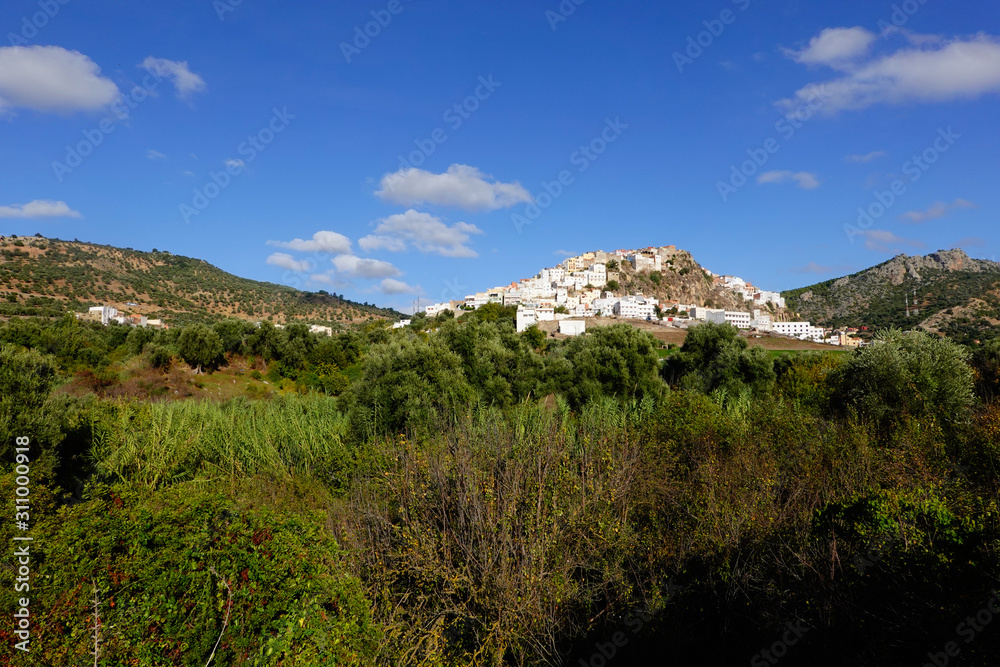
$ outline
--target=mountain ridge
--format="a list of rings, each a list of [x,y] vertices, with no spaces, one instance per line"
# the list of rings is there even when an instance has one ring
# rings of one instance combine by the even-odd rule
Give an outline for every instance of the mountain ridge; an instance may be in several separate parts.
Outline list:
[[[789,307],[818,324],[836,326],[920,328],[973,341],[994,335],[990,330],[1000,323],[1000,263],[989,260],[971,258],[964,250],[956,248],[918,256],[898,255],[882,263],[850,275],[783,292]]]
[[[402,315],[394,310],[353,302],[335,294],[302,291],[291,287],[243,278],[224,271],[206,261],[155,249],[149,252],[85,242],[36,237],[0,236],[0,316],[56,316],[98,305],[112,305],[120,310],[176,323],[233,317],[253,321],[267,319],[279,324],[298,321],[340,328],[374,319],[394,319]]]

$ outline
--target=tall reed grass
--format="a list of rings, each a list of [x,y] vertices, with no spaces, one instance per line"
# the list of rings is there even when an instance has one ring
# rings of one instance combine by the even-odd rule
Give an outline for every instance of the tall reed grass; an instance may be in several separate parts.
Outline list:
[[[345,465],[350,456],[345,443],[348,420],[338,412],[335,399],[311,395],[283,397],[268,401],[251,401],[241,398],[226,403],[184,402],[145,404],[122,402],[112,404],[95,419],[93,453],[98,471],[117,480],[152,488],[200,477],[235,479],[262,473],[277,478],[328,473]]]

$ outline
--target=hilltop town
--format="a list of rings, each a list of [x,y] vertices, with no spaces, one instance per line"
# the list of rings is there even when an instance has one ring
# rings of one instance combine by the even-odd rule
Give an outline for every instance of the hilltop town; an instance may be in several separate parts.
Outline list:
[[[857,346],[861,341],[852,335],[858,331],[825,329],[797,319],[779,292],[762,289],[737,276],[716,274],[700,266],[687,251],[668,246],[588,252],[567,258],[555,266],[543,268],[536,276],[468,295],[464,299],[432,304],[423,309],[429,318],[446,311],[458,312],[478,309],[487,304],[517,307],[517,331],[523,331],[541,322],[556,321],[562,334],[577,335],[585,332],[588,318],[608,317],[626,320],[642,320],[682,328],[701,322],[726,323],[738,328],[834,345]],[[404,320],[396,326],[405,326],[409,320]]]

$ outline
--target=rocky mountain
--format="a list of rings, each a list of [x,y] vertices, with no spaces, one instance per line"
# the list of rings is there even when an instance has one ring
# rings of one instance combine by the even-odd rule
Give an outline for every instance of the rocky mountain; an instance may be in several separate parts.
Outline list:
[[[847,326],[922,328],[970,340],[995,337],[993,330],[1000,322],[1000,263],[970,258],[963,250],[955,249],[922,256],[900,255],[884,263],[852,275],[785,292],[789,307],[815,323],[837,327]]]
[[[668,301],[677,301],[683,304],[703,305],[707,307],[746,311],[752,306],[735,293],[716,284],[713,279],[688,251],[678,249],[674,251],[670,259],[663,263],[661,271],[636,271],[629,262],[621,261],[617,272],[609,270],[609,279],[615,278],[618,286],[613,292],[620,296],[640,293],[646,296]]]
[[[94,305],[113,305],[122,311],[164,319],[169,322],[206,321],[230,317],[252,320],[271,320],[277,323],[297,321],[328,325],[336,328],[373,319],[397,319],[401,313],[367,304],[359,304],[325,292],[304,292],[290,287],[240,278],[203,261],[160,251],[145,252],[89,243],[35,237],[0,237],[0,316],[29,315],[56,317],[71,311],[80,311]]]

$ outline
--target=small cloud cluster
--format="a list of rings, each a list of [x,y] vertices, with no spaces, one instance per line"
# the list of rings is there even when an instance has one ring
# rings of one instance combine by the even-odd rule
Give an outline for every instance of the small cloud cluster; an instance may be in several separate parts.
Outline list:
[[[778,184],[793,181],[802,189],[811,190],[817,188],[820,184],[816,175],[808,172],[774,171],[770,171],[760,174],[757,180],[758,184]]]
[[[881,104],[931,103],[976,98],[986,94],[1000,92],[1000,39],[986,34],[951,39],[906,33],[908,44],[890,53],[872,55],[872,46],[877,36],[863,27],[825,29],[800,50],[785,49],[784,54],[795,62],[813,67],[823,66],[838,72],[840,77],[821,83],[810,83],[800,89],[790,98],[779,100],[776,105],[785,109],[795,109],[802,105],[819,85],[823,86],[829,96],[823,107],[824,113],[858,110]]]
[[[852,163],[865,164],[887,155],[886,151],[874,151],[867,154],[859,154],[849,155],[845,157],[845,160]]]
[[[36,200],[23,205],[17,204],[6,206],[0,206],[0,218],[33,219],[58,217],[75,218],[82,218],[82,214],[72,209],[64,201]]]
[[[459,222],[449,226],[435,216],[410,209],[404,213],[393,215],[377,221],[374,233],[359,239],[359,245],[366,251],[386,250],[392,252],[402,252],[412,247],[421,252],[449,257],[475,258],[479,255],[466,244],[473,234],[483,234],[482,230],[472,224]]]
[[[469,211],[496,210],[533,201],[530,193],[518,183],[504,183],[491,179],[478,169],[467,165],[453,164],[443,174],[436,174],[417,168],[403,169],[383,176],[377,195],[385,201],[406,206],[425,204],[462,208]]]
[[[267,245],[288,249],[300,252],[314,252],[339,254],[351,252],[352,246],[350,239],[343,235],[332,231],[320,231],[315,233],[310,241],[297,238],[287,242],[277,241],[268,241]]]
[[[951,203],[938,201],[933,203],[927,210],[921,211],[911,211],[904,214],[899,218],[913,224],[919,224],[930,221],[943,218],[951,212],[955,210],[973,208],[977,208],[973,202],[960,198]]]
[[[156,58],[149,56],[140,64],[141,68],[145,69],[151,74],[161,79],[165,78],[170,80],[175,85],[178,99],[187,100],[196,92],[203,92],[207,87],[206,83],[202,77],[191,71],[187,62],[173,61],[161,58]]]
[[[98,112],[107,109],[123,98],[119,87],[109,78],[102,75],[100,67],[85,54],[56,46],[12,46],[0,48],[0,114],[11,115],[15,109],[25,109],[48,113]],[[174,84],[179,98],[186,100],[195,93],[204,91],[207,87],[204,79],[190,70],[187,62],[180,62],[149,56],[138,66],[158,78],[167,78]]]
[[[469,211],[493,211],[532,201],[532,195],[517,182],[504,183],[469,165],[453,164],[442,174],[415,168],[405,168],[383,175],[375,195],[385,202],[410,207],[405,211],[374,220],[372,232],[357,240],[357,244],[364,253],[388,252],[399,253],[412,251],[449,258],[475,258],[480,255],[469,245],[473,237],[485,233],[477,225],[462,221],[449,223],[439,216],[412,208],[424,205],[459,208]],[[308,282],[327,285],[352,286],[354,280],[378,280],[377,290],[386,295],[422,294],[421,288],[399,280],[404,273],[391,262],[354,254],[352,240],[336,232],[319,231],[310,240],[268,241],[268,245],[298,252],[333,254],[329,271],[318,271],[312,262],[297,259],[288,253],[274,253],[267,259],[267,263],[298,273],[311,273]]]
[[[289,241],[268,241],[267,245],[301,253],[310,253],[314,255],[314,259],[298,259],[287,252],[274,252],[267,258],[266,263],[296,274],[308,274],[307,282],[342,288],[352,286],[355,279],[370,280],[381,280],[378,289],[385,294],[419,293],[421,289],[395,279],[402,275],[402,271],[389,262],[370,258],[363,258],[353,254],[353,242],[347,237],[334,231],[318,231],[309,239],[296,238]],[[320,266],[328,260],[333,267],[324,272]]]

